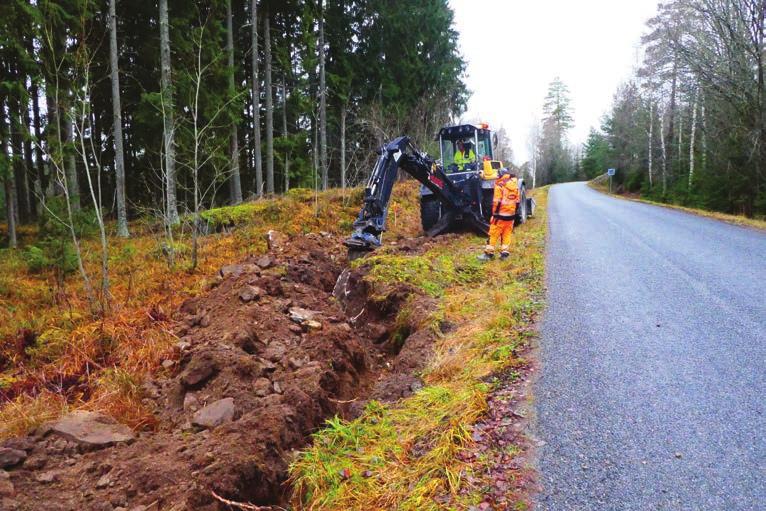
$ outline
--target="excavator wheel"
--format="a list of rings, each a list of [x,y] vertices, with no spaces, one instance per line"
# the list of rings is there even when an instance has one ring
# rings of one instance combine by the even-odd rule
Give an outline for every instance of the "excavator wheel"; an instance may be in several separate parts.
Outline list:
[[[424,232],[428,232],[438,222],[442,215],[442,204],[435,196],[421,196],[421,221]]]
[[[518,209],[515,220],[515,225],[519,225],[525,223],[528,215],[527,206],[526,188],[522,187],[521,189],[520,200],[518,205]]]

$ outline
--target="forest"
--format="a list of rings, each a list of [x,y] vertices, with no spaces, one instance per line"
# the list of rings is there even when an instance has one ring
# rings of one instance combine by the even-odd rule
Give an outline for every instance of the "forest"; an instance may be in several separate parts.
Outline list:
[[[190,221],[202,210],[303,187],[321,190],[357,184],[366,177],[381,141],[406,132],[426,144],[441,125],[464,110],[468,94],[463,79],[465,64],[457,49],[457,36],[446,0],[416,2],[381,0],[274,0],[146,1],[87,0],[8,0],[0,5],[0,171],[4,246],[16,247],[18,226],[37,224],[74,233],[78,224],[91,222],[103,231],[113,227],[119,236],[129,236],[128,219],[153,218],[167,227]]]
[[[672,0],[661,4],[655,17],[648,21],[642,44],[643,60],[634,77],[616,91],[611,111],[605,116],[601,128],[592,130],[583,151],[582,168],[588,178],[596,178],[611,166],[616,169],[615,183],[620,190],[639,193],[651,199],[752,217],[763,217],[766,213],[766,96],[764,80],[764,48],[766,4],[759,0]]]

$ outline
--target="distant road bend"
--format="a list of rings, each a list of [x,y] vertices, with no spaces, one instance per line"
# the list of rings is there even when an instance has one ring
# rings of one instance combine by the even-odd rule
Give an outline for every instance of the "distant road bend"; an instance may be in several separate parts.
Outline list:
[[[541,346],[542,372],[535,390],[537,411],[542,491],[536,509],[554,511],[577,510],[766,510],[766,233],[660,207],[612,198],[589,189],[583,182],[554,186],[549,195],[550,237],[547,258],[548,307],[543,325]]]

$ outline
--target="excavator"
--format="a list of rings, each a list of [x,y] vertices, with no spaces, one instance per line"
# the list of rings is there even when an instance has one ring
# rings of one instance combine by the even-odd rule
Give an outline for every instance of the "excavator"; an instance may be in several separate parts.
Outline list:
[[[378,151],[379,156],[365,188],[363,207],[353,225],[353,234],[343,242],[348,247],[350,260],[381,247],[392,190],[400,168],[420,183],[420,206],[422,227],[428,237],[466,227],[484,237],[488,234],[495,180],[504,162],[494,159],[493,147],[498,144],[487,124],[444,126],[435,138],[439,142],[440,156],[438,160],[419,150],[408,136],[401,136],[382,146]],[[518,226],[534,214],[535,201],[527,196],[526,183],[518,177],[519,194],[515,221]],[[465,164],[463,159],[456,158],[460,145],[470,149],[471,159]]]

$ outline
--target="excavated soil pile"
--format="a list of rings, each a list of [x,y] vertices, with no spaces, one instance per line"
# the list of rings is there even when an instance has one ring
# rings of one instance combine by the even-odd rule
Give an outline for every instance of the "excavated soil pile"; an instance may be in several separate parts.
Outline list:
[[[4,510],[68,510],[229,509],[212,496],[212,492],[228,499],[262,505],[283,504],[289,489],[283,485],[292,451],[305,446],[326,418],[336,415],[353,416],[369,398],[394,400],[416,390],[420,384],[413,372],[423,366],[431,351],[431,330],[419,328],[433,303],[419,296],[412,307],[413,289],[403,286],[390,290],[385,299],[371,299],[361,271],[344,270],[348,260],[337,236],[311,234],[290,240],[270,232],[269,253],[222,269],[205,294],[187,301],[176,315],[178,340],[177,359],[164,361],[165,374],[143,385],[146,397],[155,407],[159,430],[137,434],[97,413],[79,412],[43,427],[29,437],[6,440],[0,454],[0,507]],[[403,322],[399,311],[408,301],[411,312]]]

